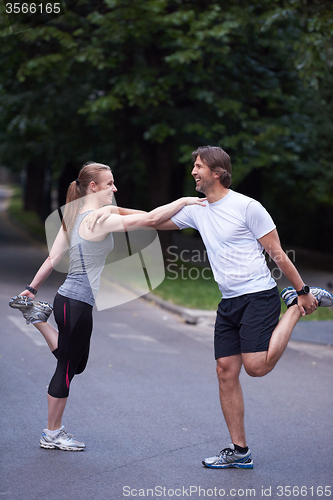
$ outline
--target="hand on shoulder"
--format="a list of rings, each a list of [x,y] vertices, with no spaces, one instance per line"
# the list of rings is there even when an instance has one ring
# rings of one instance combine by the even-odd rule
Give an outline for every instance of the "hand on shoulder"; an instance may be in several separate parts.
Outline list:
[[[203,207],[207,206],[206,205],[207,198],[191,197],[186,197],[186,201],[185,205],[187,206],[192,205],[199,205]]]
[[[86,216],[85,219],[86,226],[89,230],[93,231],[95,224],[100,224],[106,220],[113,212],[114,207],[110,206],[106,206],[95,210]]]

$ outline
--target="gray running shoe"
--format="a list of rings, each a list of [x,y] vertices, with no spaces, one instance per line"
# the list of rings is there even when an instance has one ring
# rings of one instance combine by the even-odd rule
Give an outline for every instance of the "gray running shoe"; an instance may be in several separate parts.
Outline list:
[[[252,469],[254,465],[250,449],[248,449],[248,453],[242,454],[235,450],[234,444],[230,444],[229,447],[222,450],[219,455],[205,459],[202,462],[203,465],[209,468],[237,468]]]
[[[85,448],[85,444],[81,442],[76,441],[73,435],[69,434],[65,429],[63,425],[59,431],[59,432],[55,437],[51,437],[48,433],[46,429],[43,430],[40,440],[40,447],[47,449],[57,449],[65,451],[83,451]]]
[[[47,321],[53,310],[52,305],[45,301],[39,301],[37,302],[33,302],[32,306],[27,308],[23,311],[21,311],[23,315],[26,320],[26,324],[41,322],[47,322]]]
[[[18,295],[11,298],[9,302],[9,306],[20,310],[23,311],[27,310],[27,308],[32,307],[34,303],[32,298],[30,297]]]

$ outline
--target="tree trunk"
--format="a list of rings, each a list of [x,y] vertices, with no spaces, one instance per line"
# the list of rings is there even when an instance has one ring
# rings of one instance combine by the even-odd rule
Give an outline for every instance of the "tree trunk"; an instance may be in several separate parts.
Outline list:
[[[80,168],[76,162],[72,161],[68,161],[65,165],[58,182],[58,203],[59,207],[65,205],[66,201],[67,190],[71,182],[77,178]]]
[[[254,168],[236,187],[236,191],[240,193],[255,199],[260,202],[262,202],[262,169],[258,168]]]
[[[151,209],[169,203],[171,201],[171,184],[173,169],[173,141],[168,138],[165,142],[152,144],[147,142],[143,144],[143,148],[144,160],[147,168],[149,192],[150,195]],[[162,249],[164,253],[168,247],[172,244],[172,234],[168,231],[160,231],[159,233]]]
[[[46,161],[42,158],[36,158],[29,161],[26,168],[26,178],[24,196],[24,209],[28,211],[32,211],[38,214],[43,221],[51,211],[51,201],[50,190],[51,184],[50,179],[50,175],[47,171],[47,166]]]

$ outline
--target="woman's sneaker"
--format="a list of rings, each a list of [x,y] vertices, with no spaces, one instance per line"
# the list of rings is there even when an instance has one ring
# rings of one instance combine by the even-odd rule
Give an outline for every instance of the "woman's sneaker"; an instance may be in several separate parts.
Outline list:
[[[47,322],[47,321],[53,310],[53,306],[45,301],[33,302],[33,306],[28,308],[24,311],[22,311],[23,315],[26,320],[26,324],[42,322]]]
[[[55,436],[50,436],[46,428],[43,431],[40,440],[40,447],[47,449],[59,449],[65,451],[83,451],[85,448],[85,444],[81,442],[76,441],[73,435],[69,434],[65,429],[63,425]]]
[[[27,324],[41,322],[46,322],[53,310],[53,306],[45,301],[35,301],[30,297],[18,295],[12,298],[9,302],[9,306],[13,308],[18,309],[22,312]]]
[[[34,302],[32,298],[30,297],[18,295],[11,298],[9,302],[9,306],[20,310],[23,311],[28,310],[26,309],[32,306],[33,306]]]
[[[250,449],[248,449],[247,453],[243,454],[235,450],[234,444],[230,444],[229,447],[222,450],[219,455],[205,459],[202,462],[203,465],[209,468],[240,468],[253,469],[253,461]]]
[[[318,303],[318,307],[329,307],[333,306],[333,297],[331,293],[326,290],[322,288],[318,287],[310,287],[310,291],[313,296],[317,299]],[[283,289],[281,293],[281,297],[284,301],[287,307],[297,304],[297,300],[298,296],[295,289],[291,287]]]

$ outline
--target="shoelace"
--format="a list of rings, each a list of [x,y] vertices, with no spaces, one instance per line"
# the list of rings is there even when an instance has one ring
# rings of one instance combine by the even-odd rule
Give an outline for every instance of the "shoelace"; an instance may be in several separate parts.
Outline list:
[[[230,448],[226,448],[222,450],[221,449],[220,456],[224,457],[229,456],[234,454],[235,450],[233,450]]]
[[[75,436],[71,434],[70,434],[64,429],[60,431],[58,436],[63,436],[68,438],[69,439],[74,438]]]

